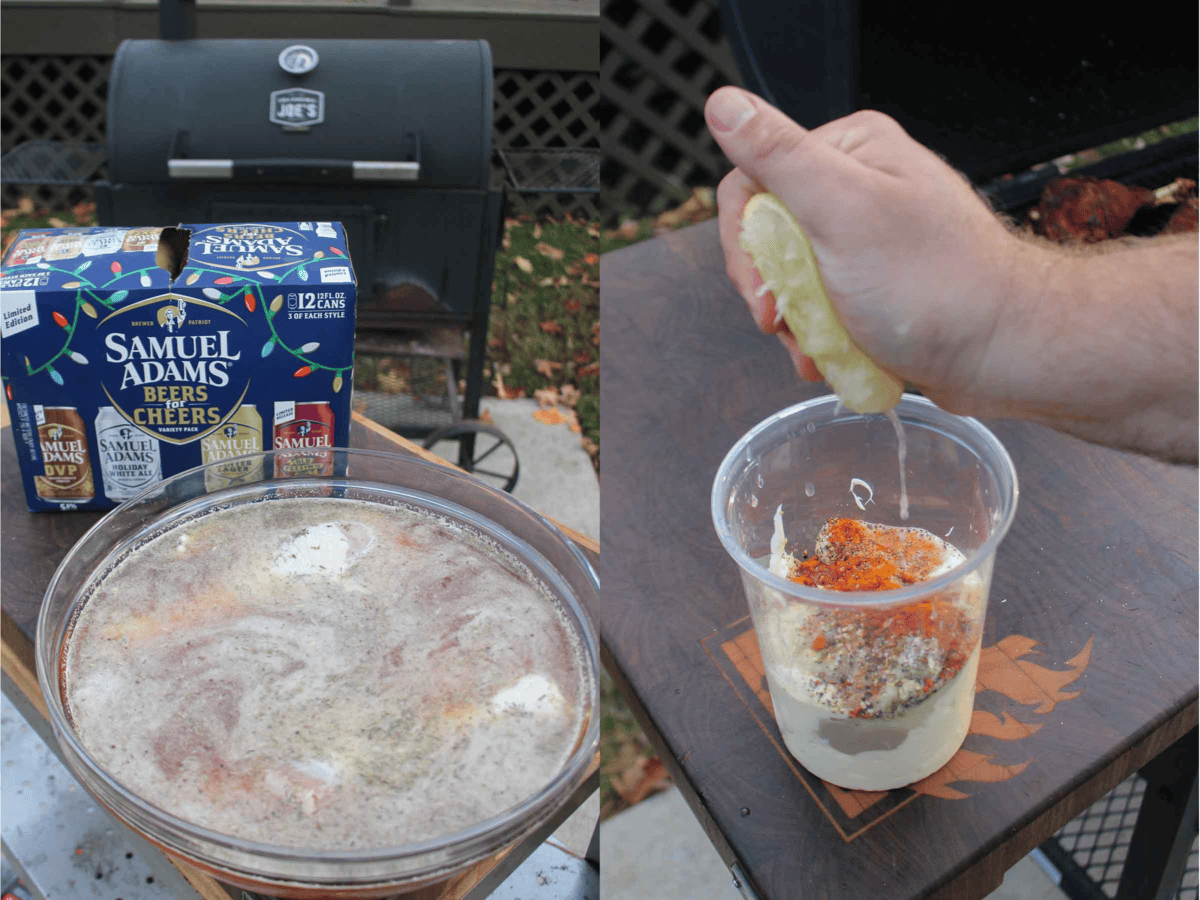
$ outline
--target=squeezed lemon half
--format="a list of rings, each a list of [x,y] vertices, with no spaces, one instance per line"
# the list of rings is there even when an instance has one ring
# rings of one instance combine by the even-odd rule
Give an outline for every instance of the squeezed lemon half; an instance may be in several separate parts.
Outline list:
[[[854,343],[840,321],[828,297],[811,243],[785,205],[772,193],[760,193],[751,198],[744,209],[739,240],[741,247],[749,253],[763,280],[762,293],[769,289],[776,299],[777,319],[785,321],[802,351],[809,356],[844,406],[858,413],[881,413],[892,409],[900,399],[904,384],[878,368]]]

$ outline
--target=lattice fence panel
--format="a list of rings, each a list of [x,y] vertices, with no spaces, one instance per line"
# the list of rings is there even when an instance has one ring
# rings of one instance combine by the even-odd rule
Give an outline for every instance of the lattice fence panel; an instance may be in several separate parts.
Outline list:
[[[554,72],[519,70],[496,70],[495,77],[494,145],[502,150],[573,149],[592,151],[598,156],[600,144],[595,108],[600,99],[598,75],[588,72]],[[587,219],[599,219],[599,192],[562,192],[536,191],[537,184],[518,191],[509,178],[510,211],[536,216],[561,217],[566,214]],[[548,186],[556,181],[550,172],[540,181]],[[598,175],[591,187],[599,191]]]
[[[28,139],[104,142],[106,93],[111,57],[73,56],[7,56],[0,63],[2,102],[0,153]],[[503,148],[564,148],[595,151],[598,168],[599,130],[594,110],[600,99],[597,73],[498,70],[495,74],[494,144]],[[519,192],[509,185],[510,213],[560,217],[567,214],[594,220],[599,216],[598,192],[557,193]],[[89,187],[35,186],[4,184],[3,206],[14,206],[22,196],[30,196],[38,206],[58,209],[93,197]],[[506,177],[503,171],[495,172],[497,178]],[[592,187],[599,189],[598,174]]]
[[[0,151],[5,152],[21,141],[38,139],[103,143],[105,102],[111,58],[91,56],[9,56],[0,61]],[[40,206],[58,208],[91,198],[90,191],[84,188],[64,186],[30,186],[5,184],[3,193],[4,206],[14,206],[22,196],[28,195]]]
[[[601,180],[604,193],[604,221],[613,225],[622,216],[651,214],[686,199],[696,185],[714,186],[730,166],[704,125],[703,108],[706,96],[722,85],[741,82],[722,30],[717,0],[606,0],[600,15],[600,87],[603,101],[598,113],[604,150]]]

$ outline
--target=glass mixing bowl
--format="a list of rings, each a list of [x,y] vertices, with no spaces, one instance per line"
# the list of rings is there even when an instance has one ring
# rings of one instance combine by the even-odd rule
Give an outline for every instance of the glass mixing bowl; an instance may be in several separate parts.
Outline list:
[[[213,478],[215,467],[228,474],[229,462],[196,468],[159,483],[106,515],[69,551],[49,585],[39,617],[36,637],[38,678],[64,758],[84,786],[117,817],[165,851],[228,884],[280,897],[301,898],[324,896],[379,898],[435,885],[530,835],[558,811],[586,778],[598,747],[598,642],[585,608],[597,601],[598,579],[587,558],[552,523],[525,505],[463,473],[410,456],[334,448],[332,475],[273,479],[276,450],[241,460],[238,470],[246,481],[226,488],[229,479]],[[474,530],[525,565],[548,590],[575,645],[579,671],[579,728],[564,764],[542,787],[500,813],[457,830],[399,846],[361,850],[321,846],[300,848],[250,841],[202,827],[149,802],[114,778],[83,744],[64,703],[64,664],[73,628],[96,583],[155,534],[208,511],[251,503],[311,497],[371,501],[419,508]],[[226,584],[236,595],[239,572],[230,570]]]

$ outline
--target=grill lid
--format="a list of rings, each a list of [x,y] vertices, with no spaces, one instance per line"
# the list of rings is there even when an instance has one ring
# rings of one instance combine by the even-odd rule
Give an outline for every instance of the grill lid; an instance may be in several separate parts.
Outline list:
[[[486,41],[350,40],[232,40],[124,41],[112,66],[107,109],[108,175],[114,183],[134,184],[199,179],[313,182],[383,181],[432,187],[487,188],[491,152],[493,92],[491,52]]]

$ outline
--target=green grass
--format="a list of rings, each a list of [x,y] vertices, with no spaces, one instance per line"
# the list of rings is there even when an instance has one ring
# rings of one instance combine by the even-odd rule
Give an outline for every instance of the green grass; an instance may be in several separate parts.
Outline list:
[[[599,386],[599,227],[594,223],[570,219],[556,221],[511,219],[506,220],[504,244],[496,259],[488,345],[489,363],[485,373],[494,393],[555,398],[559,406],[574,410],[583,442],[598,472],[600,436]]]

